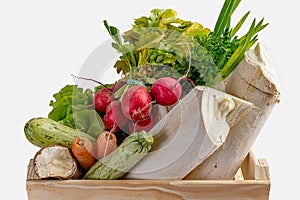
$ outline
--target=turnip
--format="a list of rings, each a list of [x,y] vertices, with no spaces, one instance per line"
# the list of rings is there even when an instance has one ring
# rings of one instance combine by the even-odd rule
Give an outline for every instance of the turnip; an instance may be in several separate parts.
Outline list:
[[[152,105],[152,99],[150,94],[146,88],[142,86],[132,86],[124,92],[121,102],[122,110],[125,116],[129,119],[133,120],[134,122],[146,119],[149,115],[151,111]]]
[[[167,106],[175,104],[179,99],[181,95],[182,91],[182,89],[181,85],[178,80],[175,79],[170,77],[164,77],[156,80],[153,84],[151,88],[151,93],[157,104],[164,105],[162,106]]]
[[[108,88],[102,88],[95,94],[93,102],[94,102],[94,106],[96,110],[101,112],[105,112],[107,107],[111,102],[113,99],[112,93],[112,89]]]

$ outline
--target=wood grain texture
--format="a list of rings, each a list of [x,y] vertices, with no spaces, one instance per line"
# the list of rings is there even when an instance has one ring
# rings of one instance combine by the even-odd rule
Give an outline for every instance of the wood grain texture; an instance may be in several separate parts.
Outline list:
[[[267,200],[269,195],[269,184],[265,181],[254,181],[250,180],[246,181],[210,181],[188,180],[181,181],[161,180],[124,180],[102,181],[70,180],[60,181],[46,180],[48,181],[28,180],[27,185],[28,196],[29,200],[49,200],[64,200],[68,199],[77,200],[116,199],[120,200],[145,199],[153,200],[158,199],[170,199],[174,200],[185,199],[221,200],[247,200],[251,199],[260,200]]]
[[[268,163],[266,159],[256,159],[254,155],[253,151],[250,151],[248,155],[245,159],[240,168],[243,172],[244,179],[249,180],[270,180],[269,164]]]

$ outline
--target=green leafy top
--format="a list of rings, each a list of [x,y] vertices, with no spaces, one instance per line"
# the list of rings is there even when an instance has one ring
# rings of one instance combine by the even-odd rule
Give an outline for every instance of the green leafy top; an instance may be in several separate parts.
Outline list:
[[[268,24],[263,24],[263,20],[256,24],[255,19],[246,34],[240,37],[235,35],[244,23],[248,16],[249,12],[245,14],[237,24],[231,29],[231,17],[241,1],[242,0],[225,0],[217,21],[213,31],[203,27],[200,23],[181,19],[177,17],[176,11],[169,9],[153,9],[150,13],[149,17],[143,16],[139,18],[135,19],[131,29],[124,33],[121,38],[120,32],[116,27],[108,25],[107,21],[104,21],[105,26],[115,43],[111,45],[121,53],[120,59],[115,64],[118,73],[123,73],[127,79],[137,79],[149,84],[153,83],[157,78],[164,76],[178,77],[189,72],[187,77],[194,81],[196,85],[206,85],[213,86],[228,77],[243,57],[245,52],[257,41],[257,33],[266,27]]]
[[[179,77],[181,72],[175,70],[176,66],[187,66],[189,58],[191,54],[190,46],[194,45],[194,37],[197,36],[199,40],[208,36],[210,32],[209,28],[205,28],[197,22],[185,21],[176,17],[177,13],[171,9],[164,10],[160,9],[154,9],[151,12],[149,17],[141,17],[135,20],[131,29],[123,34],[124,43],[119,43],[116,36],[112,35],[114,42],[112,46],[122,53],[120,59],[115,64],[118,73],[129,74],[128,78],[133,78],[138,79],[150,84],[157,78],[164,76]],[[116,30],[116,28],[108,25],[107,21],[103,21],[110,34],[112,33],[110,30]],[[172,71],[164,70],[167,68],[172,68]],[[119,31],[115,31],[114,33],[119,34]]]
[[[230,75],[230,74],[235,68],[242,59],[243,59],[245,52],[255,44],[257,40],[257,33],[264,29],[269,23],[263,25],[264,19],[260,20],[256,25],[256,19],[254,19],[247,33],[241,37],[237,39],[236,33],[242,26],[246,20],[250,13],[250,11],[245,14],[240,20],[235,27],[231,28],[230,27],[232,14],[238,6],[242,0],[225,0],[224,4],[221,11],[215,26],[214,31],[212,34],[212,37],[219,38],[229,33],[232,43],[236,43],[230,56],[222,65],[219,69],[220,71],[219,75],[223,80]],[[216,78],[215,81],[216,83]]]

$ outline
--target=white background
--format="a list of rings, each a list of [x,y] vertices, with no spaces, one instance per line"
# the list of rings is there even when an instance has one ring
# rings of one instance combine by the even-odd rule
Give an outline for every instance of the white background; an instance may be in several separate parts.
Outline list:
[[[25,181],[26,177],[26,167],[29,160],[38,149],[27,141],[23,132],[23,126],[31,117],[46,116],[51,109],[48,105],[52,95],[65,85],[74,83],[70,74],[77,74],[88,55],[109,37],[102,23],[105,18],[113,25],[118,26],[122,32],[126,30],[133,24],[133,19],[144,15],[148,16],[150,10],[154,8],[172,8],[176,10],[181,18],[199,22],[212,29],[219,11],[224,1],[219,0],[192,0],[188,1],[164,0],[92,1],[35,1],[31,0],[21,1],[11,0],[13,1],[0,1],[0,62],[1,72],[0,76],[1,86],[0,110],[1,120],[1,156],[0,169],[1,196],[11,199],[26,199]],[[256,141],[254,148],[257,157],[265,158],[269,161],[271,176],[271,200],[298,199],[299,171],[299,142],[298,138],[299,130],[299,98],[299,60],[299,23],[300,15],[294,0],[277,1],[267,0],[243,0],[233,17],[237,20],[247,11],[251,10],[249,21],[255,17],[259,19],[263,17],[271,24],[259,34],[260,41],[265,45],[281,83],[282,93],[281,103],[276,106]]]

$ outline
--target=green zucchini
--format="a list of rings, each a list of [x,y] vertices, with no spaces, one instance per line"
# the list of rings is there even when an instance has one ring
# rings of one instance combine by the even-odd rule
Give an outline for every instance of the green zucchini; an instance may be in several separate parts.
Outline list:
[[[151,149],[152,145],[154,141],[153,136],[149,134],[145,131],[137,132],[130,135],[118,146],[116,150],[111,153],[107,156],[96,162],[88,171],[83,178],[84,179],[107,180],[118,179],[125,175],[128,171],[148,153]]]
[[[71,148],[71,144],[75,138],[80,137],[84,137],[90,140],[93,144],[94,146],[96,143],[96,139],[89,135],[85,133],[66,126],[62,124],[51,119],[47,118],[39,117],[41,118],[34,118],[28,121],[25,126],[24,128],[24,132],[26,136],[27,139],[33,144],[40,147],[43,147],[51,145],[56,145],[56,144],[65,146],[66,147]]]

